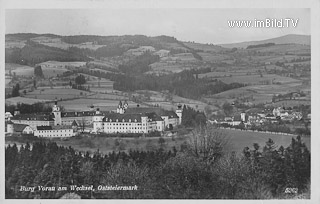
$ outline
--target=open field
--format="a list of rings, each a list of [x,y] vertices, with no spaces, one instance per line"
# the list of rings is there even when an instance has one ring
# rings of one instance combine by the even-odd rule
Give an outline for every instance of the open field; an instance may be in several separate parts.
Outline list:
[[[204,61],[211,62],[217,62],[231,58],[230,57],[230,56],[222,54],[210,53],[202,52],[197,53],[201,56]]]
[[[42,68],[46,67],[55,68],[59,68],[74,67],[78,67],[86,65],[86,62],[77,61],[71,62],[67,62],[51,61],[46,61],[48,62],[44,62],[37,64],[40,65]]]
[[[64,101],[59,102],[59,105],[61,105],[68,111],[82,111],[89,110],[91,105],[92,105],[96,108],[100,108],[100,110],[105,111],[115,111],[119,103],[119,100],[105,100],[101,99],[83,98],[79,98],[81,99],[77,99]],[[138,105],[137,104],[131,101],[128,101],[129,107],[135,107]]]
[[[179,61],[184,62],[192,62],[198,60],[196,59],[195,59],[192,53],[182,53],[178,54],[172,55],[177,58],[178,58]]]
[[[272,46],[266,47],[262,47],[249,49],[251,50],[254,51],[252,50],[258,51],[262,53],[268,52],[286,54],[286,53],[295,54],[311,53],[310,45],[292,44],[277,44]]]
[[[260,84],[264,82],[265,81],[269,81],[270,84],[273,84],[270,82],[277,83],[282,83],[280,84],[289,83],[295,83],[300,81],[298,80],[287,77],[283,77],[278,75],[272,74],[263,74],[263,78],[259,75],[255,75],[251,74],[253,75],[237,76],[228,77],[220,79],[223,82],[228,84],[231,83],[235,82],[247,84]],[[232,74],[231,72],[230,74]]]
[[[197,50],[201,50],[205,52],[219,52],[228,50],[230,49],[226,48],[216,45],[205,44],[195,43],[187,42],[183,42],[185,45],[189,47]]]
[[[31,92],[28,92],[25,97],[30,98],[40,99],[53,100],[63,100],[76,98],[88,96],[92,95],[94,93],[92,93],[85,91],[75,89],[65,88],[57,88],[53,87],[52,89],[50,88],[41,88],[41,87]]]
[[[293,136],[287,135],[272,134],[268,133],[252,132],[236,130],[226,129],[220,129],[221,132],[226,135],[230,142],[229,150],[235,151],[239,153],[243,150],[244,147],[248,147],[252,149],[253,147],[253,143],[258,143],[261,149],[269,138],[273,140],[274,141],[277,148],[278,148],[282,145],[283,147],[287,147],[291,142],[291,140]],[[311,138],[309,137],[304,137],[303,140],[310,151],[311,145]]]
[[[27,65],[12,64],[6,63],[6,73],[9,73],[9,70],[11,70],[11,73],[16,75],[18,76],[22,76],[29,77],[34,76],[34,67],[26,66]],[[55,76],[60,75],[65,72],[68,71],[66,68],[62,67],[52,68],[54,67],[43,67],[42,69],[43,73],[46,78],[53,77],[57,77]]]
[[[95,50],[99,48],[105,46],[103,45],[96,45],[91,42],[89,42],[78,44],[69,44],[62,41],[61,40],[60,38],[53,38],[41,36],[40,37],[32,38],[31,40],[47,46],[54,47],[61,49],[65,49],[66,50],[70,48],[71,47],[77,47],[79,48]]]
[[[140,90],[135,92],[135,96],[140,95],[145,97],[148,96],[149,100],[143,102],[152,106],[158,106],[164,109],[169,110],[173,109],[174,110],[176,109],[178,104],[185,105],[189,106],[197,110],[203,111],[205,106],[207,106],[207,104],[201,101],[197,100],[189,99],[185,98],[175,95],[170,95],[170,96],[166,93],[157,92],[157,91]],[[217,107],[212,106],[211,108],[215,109]]]
[[[5,98],[5,103],[11,105],[16,105],[17,103],[21,103],[30,104],[30,105],[35,103],[44,102],[50,101],[51,100],[39,99],[30,98],[22,97],[14,97],[6,99]]]
[[[281,145],[286,148],[290,144],[293,136],[264,133],[242,131],[238,130],[222,129],[215,130],[222,133],[222,134],[228,142],[228,143],[225,149],[226,152],[231,152],[233,151],[240,155],[245,147],[253,148],[253,143],[258,143],[261,149],[262,149],[266,142],[269,138],[273,140],[278,149]],[[105,154],[114,151],[118,151],[115,145],[117,138],[113,138],[101,136],[82,136],[78,137],[69,138],[66,142],[59,139],[51,139],[60,145],[68,147],[70,146],[79,151],[84,152],[88,151],[91,153],[95,153],[99,148],[99,152]],[[120,142],[122,145],[122,151],[137,150],[154,150],[160,147],[159,142],[159,137],[146,138],[140,137],[142,138],[120,138]],[[173,146],[174,146],[179,150],[182,143],[188,140],[188,136],[172,137],[164,137],[165,141],[165,146],[164,146],[166,150],[172,150]],[[302,138],[309,150],[311,146],[311,138],[309,137]],[[6,140],[6,144],[10,144],[14,143],[9,136]]]
[[[23,48],[25,46],[26,40],[6,40],[5,43],[5,48]]]
[[[269,85],[258,85],[248,86],[230,90],[210,96],[207,100],[212,102],[213,103],[218,104],[222,104],[226,101],[230,102],[234,101],[238,98],[249,98],[249,102],[251,102],[255,104],[262,103],[271,103],[273,95],[276,94],[285,94],[290,92],[294,92],[300,90],[303,88],[300,83],[287,83],[289,84],[275,85],[277,84]]]

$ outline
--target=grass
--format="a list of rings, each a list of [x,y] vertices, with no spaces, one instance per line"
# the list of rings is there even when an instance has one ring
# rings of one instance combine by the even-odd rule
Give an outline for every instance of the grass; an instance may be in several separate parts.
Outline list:
[[[11,70],[12,74],[14,74],[18,76],[28,76],[26,77],[34,76],[34,67],[23,65],[16,64],[12,64],[6,63],[5,68],[6,66],[6,70]],[[55,76],[60,75],[63,73],[67,71],[67,69],[63,68],[44,67],[43,66],[42,70],[45,77],[57,77]]]
[[[53,89],[49,88],[43,88],[39,87],[39,88],[31,92],[28,92],[26,95],[27,98],[33,98],[40,99],[53,100],[57,99],[58,100],[62,99],[63,100],[76,98],[83,97],[86,95],[88,96],[94,94],[92,93],[80,90],[67,88],[56,88],[54,87]],[[82,92],[82,96],[81,94]]]
[[[120,100],[105,100],[101,99],[85,98],[79,98],[81,99],[77,99],[64,101],[59,102],[59,104],[63,106],[66,110],[71,111],[80,111],[87,110],[91,109],[89,107],[90,105],[94,105],[97,109],[98,106],[102,111],[108,111],[115,110],[118,105],[119,101]],[[128,101],[129,107],[136,107],[137,104],[131,101]]]
[[[269,138],[273,140],[278,148],[282,145],[283,147],[287,147],[291,142],[292,138],[292,136],[287,135],[283,135],[266,133],[252,132],[236,130],[226,129],[221,129],[220,131],[226,135],[229,139],[230,143],[229,151],[231,150],[239,153],[242,152],[242,151],[244,147],[248,147],[252,149],[253,145],[253,143],[258,143],[260,147],[263,147]],[[303,140],[310,151],[311,143],[310,137],[304,137]]]
[[[15,104],[19,103],[32,104],[41,102],[45,102],[48,100],[40,99],[27,98],[23,97],[11,97],[13,98],[9,98],[5,100],[5,103],[8,104],[13,104],[17,105]]]
[[[228,84],[231,83],[238,82],[236,83],[255,84],[262,84],[260,83],[267,80],[270,84],[273,80],[273,83],[278,83],[278,82],[282,84],[285,83],[296,83],[300,81],[298,80],[287,77],[283,77],[278,75],[272,74],[263,74],[262,77],[259,75],[258,74],[254,75],[255,74],[250,75],[238,76],[233,76],[233,74],[234,73],[226,73],[227,76],[231,74],[232,76],[232,77],[227,77],[219,79],[223,82]]]
[[[159,137],[145,138],[141,137],[139,138],[115,138],[95,136],[80,136],[71,138],[65,141],[58,139],[52,139],[60,145],[68,147],[70,146],[79,151],[84,152],[88,151],[92,153],[99,149],[100,152],[105,154],[114,151],[118,150],[115,144],[117,139],[118,139],[118,143],[122,144],[122,150],[127,151],[131,149],[134,150],[146,150],[149,146],[159,148],[160,146],[159,141]],[[237,130],[223,129],[218,130],[224,135],[229,142],[225,150],[228,152],[234,151],[240,154],[245,147],[252,148],[254,143],[258,143],[261,148],[265,145],[266,141],[270,138],[275,142],[277,149],[281,146],[286,147],[291,143],[292,136],[265,133],[251,132]],[[165,150],[171,150],[174,146],[178,149],[180,149],[180,145],[186,141],[188,137],[183,136],[179,137],[175,137],[174,139],[169,137],[165,137]],[[15,142],[24,143],[28,142],[28,140],[21,140],[21,138],[6,137],[6,144],[11,144]],[[310,151],[311,141],[310,137],[304,137],[303,140]],[[33,139],[31,142],[35,140]]]

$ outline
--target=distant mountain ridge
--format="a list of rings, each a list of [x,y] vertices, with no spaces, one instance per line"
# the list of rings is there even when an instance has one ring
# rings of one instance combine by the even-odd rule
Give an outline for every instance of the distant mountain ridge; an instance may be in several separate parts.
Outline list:
[[[275,38],[274,38],[258,41],[249,41],[237,43],[219,44],[221,46],[227,48],[234,48],[232,47],[241,48],[245,48],[250,45],[255,45],[268,43],[283,44],[301,44],[310,45],[311,43],[311,36],[309,35],[304,35],[291,34],[283,36]]]

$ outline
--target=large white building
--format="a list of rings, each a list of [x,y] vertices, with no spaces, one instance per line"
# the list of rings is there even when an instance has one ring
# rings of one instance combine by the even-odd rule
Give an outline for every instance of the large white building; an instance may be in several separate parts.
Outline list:
[[[170,129],[177,125],[181,124],[182,112],[181,104],[176,111],[165,111],[158,108],[139,108],[141,107],[133,108],[129,108],[126,102],[123,105],[120,100],[116,113],[111,112],[107,113],[103,113],[97,110],[93,119],[93,132],[98,133],[98,132],[111,133],[149,133],[155,131],[163,132],[166,128]]]
[[[94,111],[66,112],[61,112],[61,111],[56,102],[52,109],[52,113],[26,114],[19,114],[12,117],[11,120],[14,124],[24,124],[31,127],[35,136],[42,137],[66,137],[75,135],[75,129],[71,126],[79,126],[82,131],[98,133],[100,132],[107,133],[149,133],[155,131],[161,132],[167,129],[171,129],[181,123],[182,115],[182,108],[181,104],[176,111],[168,111],[157,108],[145,108],[139,107],[133,108],[129,108],[127,101],[123,103],[120,101],[118,106],[116,112],[102,112],[98,109]]]

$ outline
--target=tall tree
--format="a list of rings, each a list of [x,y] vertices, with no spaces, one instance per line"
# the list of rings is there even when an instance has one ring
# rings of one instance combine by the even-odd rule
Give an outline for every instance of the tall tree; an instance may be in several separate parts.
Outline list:
[[[36,77],[43,78],[44,77],[43,72],[41,66],[36,66],[34,69],[34,74]]]

